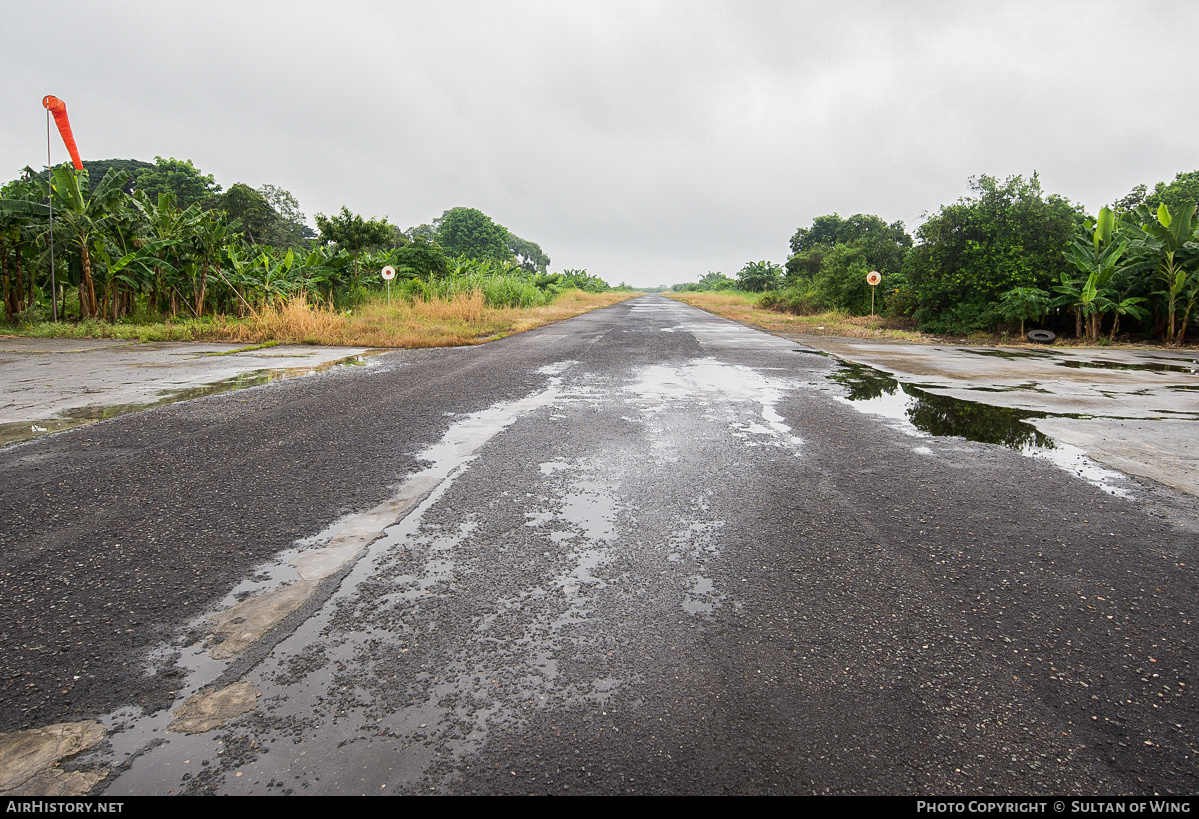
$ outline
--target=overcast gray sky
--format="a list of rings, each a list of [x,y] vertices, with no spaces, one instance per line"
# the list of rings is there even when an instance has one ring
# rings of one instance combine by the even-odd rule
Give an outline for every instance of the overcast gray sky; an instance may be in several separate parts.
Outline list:
[[[275,184],[293,192],[306,214],[349,208],[405,226],[430,221],[452,206],[474,206],[549,253],[553,269],[582,268],[609,281],[648,286],[694,280],[711,269],[733,274],[749,260],[785,261],[789,236],[821,213],[874,213],[916,229],[923,214],[967,194],[969,176],[1039,175],[1045,188],[1096,210],[1132,189],[1199,168],[1199,131],[1191,79],[1199,3],[831,2],[376,2],[0,2],[4,33],[0,56],[0,179],[45,162],[45,94],[64,99],[84,159],[186,157],[221,183]],[[55,134],[54,161],[67,159]]]

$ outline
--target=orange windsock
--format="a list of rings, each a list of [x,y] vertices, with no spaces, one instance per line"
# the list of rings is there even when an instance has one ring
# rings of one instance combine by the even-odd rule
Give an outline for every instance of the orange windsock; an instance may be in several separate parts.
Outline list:
[[[83,167],[72,132],[65,103],[51,94],[43,98],[43,106],[52,113],[58,129],[76,170],[82,170]]]

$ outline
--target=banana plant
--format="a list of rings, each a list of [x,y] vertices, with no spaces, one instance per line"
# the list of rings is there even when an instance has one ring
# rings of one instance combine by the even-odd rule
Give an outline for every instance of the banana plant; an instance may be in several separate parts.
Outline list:
[[[114,259],[107,247],[97,247],[97,254],[105,264],[109,274],[107,301],[108,307],[106,312],[110,320],[115,321],[120,317],[123,310],[128,308],[124,294],[129,294],[131,303],[133,294],[140,288],[141,280],[151,277],[153,268],[147,253],[141,247],[129,252],[119,258]],[[136,276],[139,271],[142,275]]]
[[[1061,307],[1066,307],[1075,315],[1075,338],[1081,338],[1083,334],[1083,321],[1084,315],[1082,303],[1082,289],[1085,282],[1077,280],[1066,271],[1062,271],[1060,275],[1060,285],[1054,285],[1052,289],[1060,295],[1049,305],[1054,308]]]
[[[54,195],[58,203],[55,210],[67,228],[73,242],[81,252],[82,278],[80,284],[80,308],[82,317],[97,317],[98,309],[91,259],[91,252],[96,241],[102,238],[105,225],[126,195],[122,188],[129,178],[128,172],[110,169],[91,195],[87,195],[88,185],[87,170],[75,171],[71,165],[61,165],[52,171]]]
[[[1177,346],[1182,344],[1192,311],[1199,300],[1199,272],[1191,272],[1184,283],[1184,287],[1179,290],[1179,295],[1185,298],[1186,306],[1173,343]]]
[[[152,272],[150,243],[141,236],[142,228],[138,212],[132,208],[123,208],[106,223],[105,242],[97,244],[97,252],[108,271],[107,284],[100,300],[100,313],[115,321],[133,310],[136,296],[153,278]]]
[[[32,299],[33,281],[31,276],[27,295],[23,261],[26,249],[31,243],[31,235],[35,226],[48,219],[49,206],[33,200],[39,198],[26,182],[18,182],[4,190],[4,195],[15,198],[0,198],[0,279],[3,283],[3,294],[6,321],[12,322],[17,313],[21,313]],[[14,267],[15,283],[10,274],[10,255]],[[45,188],[43,184],[41,191],[43,197]]]
[[[264,303],[269,304],[285,301],[294,289],[293,283],[288,279],[288,274],[295,262],[295,253],[289,248],[282,259],[275,260],[266,252],[261,253],[256,261],[256,265],[261,265],[262,269],[260,283]]]
[[[254,270],[257,260],[243,257],[241,248],[236,244],[229,244],[224,247],[223,252],[228,264],[228,269],[236,284],[224,275],[220,267],[215,270],[219,277],[230,289],[237,300],[239,316],[244,316],[247,310],[253,315],[257,316],[257,312],[246,298],[246,292],[255,281]]]
[[[1176,332],[1176,318],[1180,299],[1199,273],[1187,270],[1195,256],[1196,227],[1194,223],[1195,203],[1187,201],[1182,203],[1179,214],[1172,214],[1165,203],[1161,204],[1155,214],[1147,205],[1140,205],[1132,212],[1141,224],[1139,230],[1143,252],[1156,256],[1158,263],[1158,278],[1164,289],[1154,292],[1165,299],[1168,324],[1164,339],[1170,344],[1180,344],[1185,332],[1185,321],[1189,319],[1189,307],[1182,327]],[[1193,306],[1195,298],[1190,296],[1189,303]]]
[[[1113,212],[1104,206],[1095,221],[1087,220],[1086,229],[1090,233],[1089,242],[1076,238],[1064,255],[1069,262],[1086,277],[1079,283],[1062,273],[1062,286],[1053,288],[1067,298],[1058,300],[1059,304],[1068,304],[1076,310],[1076,321],[1085,317],[1087,342],[1097,342],[1106,305],[1114,303],[1109,292],[1118,273],[1128,266],[1128,262],[1120,263],[1129,245],[1128,239],[1117,236],[1118,226]]]
[[[218,271],[222,256],[221,252],[228,229],[227,217],[221,211],[209,211],[202,214],[193,227],[191,245],[195,255],[199,260],[199,277],[191,275],[194,304],[193,312],[198,317],[203,315],[207,290],[210,266],[216,264]]]
[[[1118,329],[1120,318],[1125,315],[1130,315],[1139,320],[1144,321],[1148,316],[1148,311],[1139,305],[1147,300],[1143,297],[1132,297],[1111,299],[1105,296],[1102,300],[1102,310],[1115,314],[1109,340],[1114,342]]]
[[[181,244],[192,237],[201,218],[201,212],[198,205],[194,204],[185,209],[177,208],[173,193],[163,192],[158,195],[156,203],[144,194],[134,193],[133,203],[143,219],[151,238],[159,243],[159,248],[151,298],[157,309],[166,301],[173,316],[177,311],[178,301],[183,300],[179,293],[180,278],[182,274]]]
[[[330,245],[313,247],[304,260],[296,265],[298,273],[302,275],[302,287],[311,291],[317,301],[323,299],[329,303],[333,303],[335,291],[344,284],[353,263],[351,254]]]

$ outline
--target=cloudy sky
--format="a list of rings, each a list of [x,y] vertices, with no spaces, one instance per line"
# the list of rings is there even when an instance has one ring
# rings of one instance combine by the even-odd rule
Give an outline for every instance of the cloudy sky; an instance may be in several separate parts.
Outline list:
[[[1199,3],[837,2],[501,2],[211,2],[0,2],[4,34],[0,57],[0,179],[45,162],[45,93],[65,100],[84,159],[186,157],[223,185],[271,183],[292,191],[307,214],[349,208],[405,226],[430,221],[452,206],[476,207],[549,253],[553,269],[583,268],[610,281],[648,286],[694,280],[711,269],[733,274],[748,260],[785,261],[789,236],[821,213],[874,213],[916,229],[923,213],[968,194],[968,177],[1040,174],[1044,188],[1096,210],[1132,189],[1199,168],[1199,123],[1191,80]],[[67,159],[56,135],[54,161]]]

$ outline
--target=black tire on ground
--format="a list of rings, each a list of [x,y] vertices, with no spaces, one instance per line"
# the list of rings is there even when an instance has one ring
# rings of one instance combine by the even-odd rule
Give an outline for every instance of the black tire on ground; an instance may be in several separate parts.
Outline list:
[[[1027,337],[1030,342],[1037,343],[1051,343],[1055,340],[1056,336],[1053,332],[1046,330],[1032,330],[1027,333]]]

